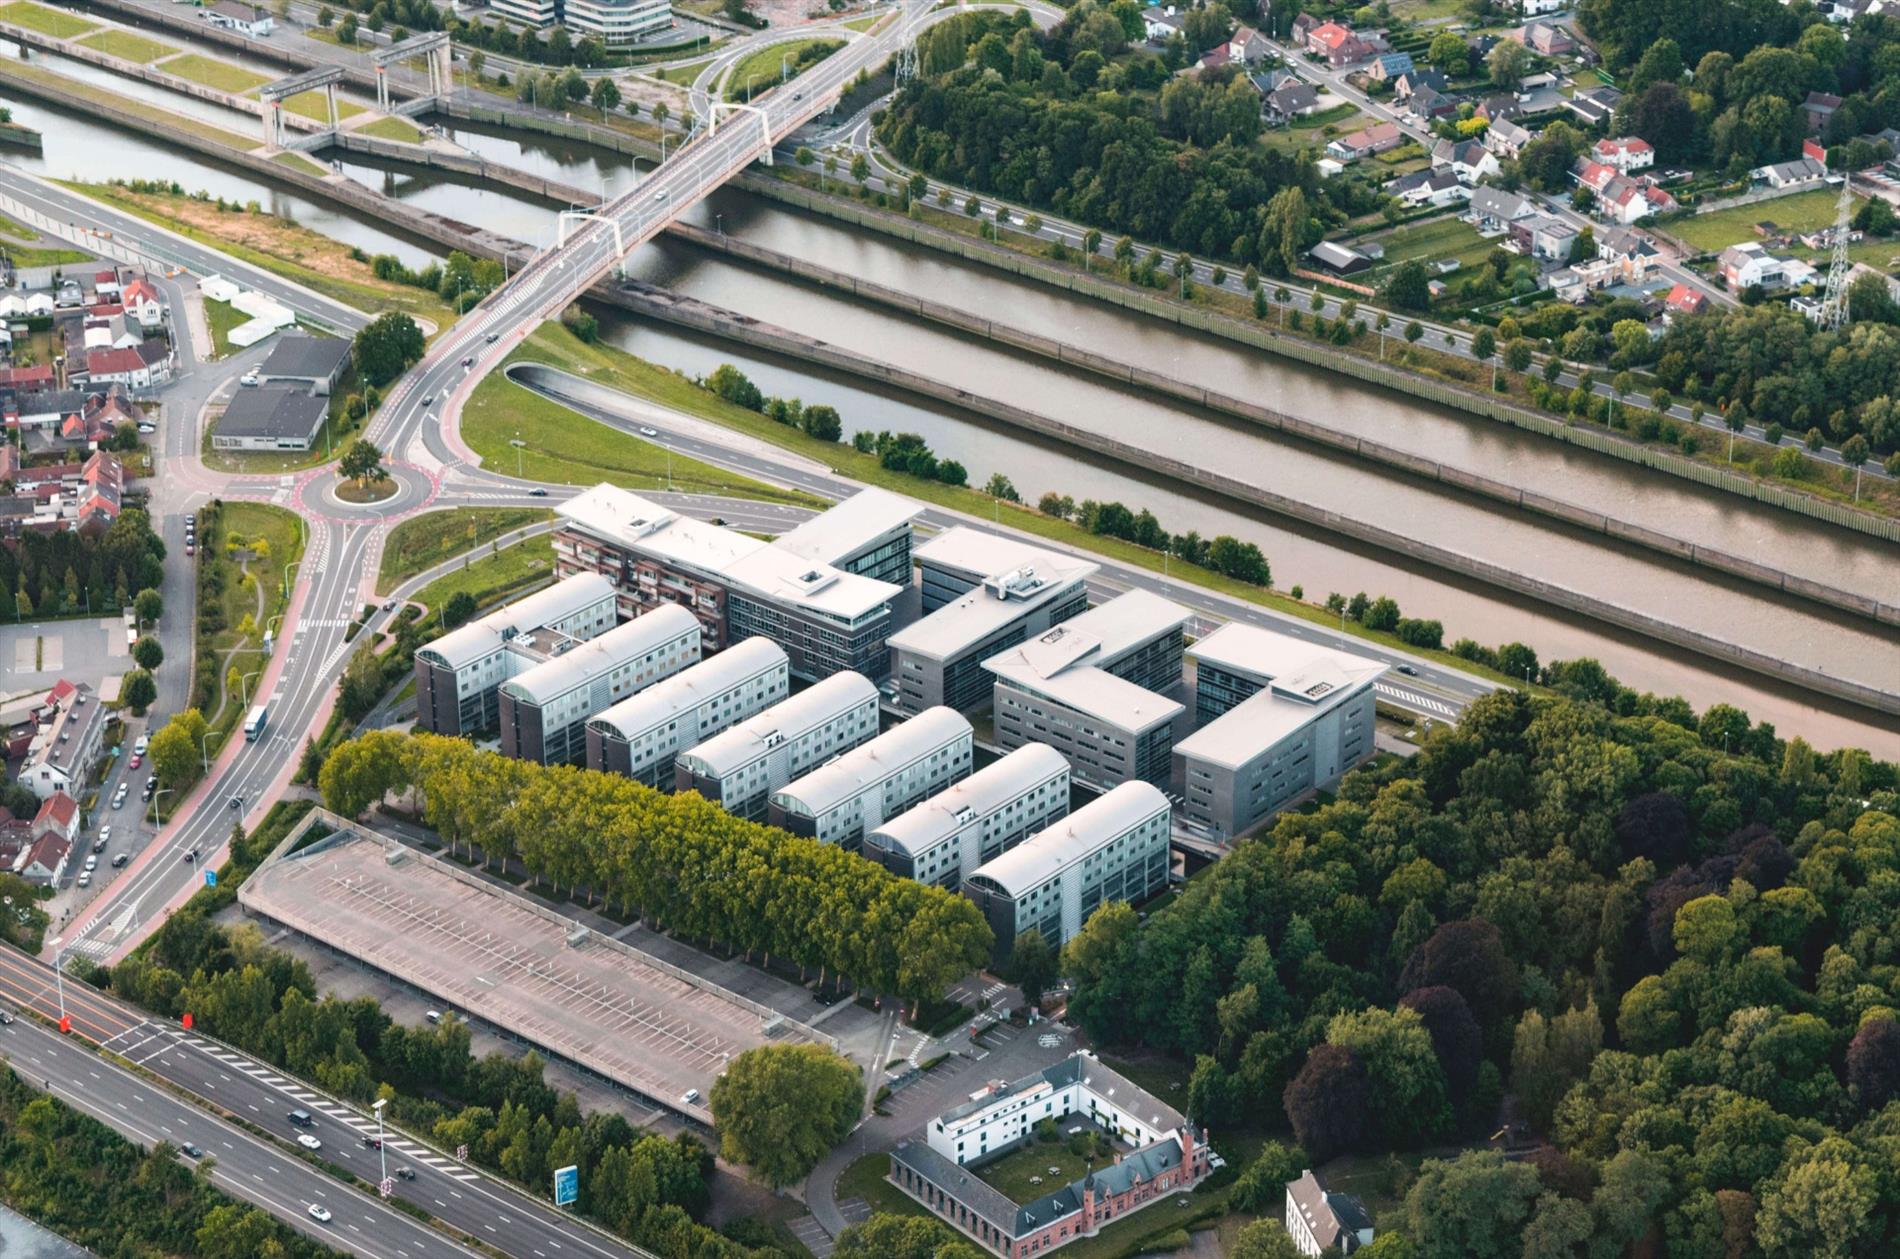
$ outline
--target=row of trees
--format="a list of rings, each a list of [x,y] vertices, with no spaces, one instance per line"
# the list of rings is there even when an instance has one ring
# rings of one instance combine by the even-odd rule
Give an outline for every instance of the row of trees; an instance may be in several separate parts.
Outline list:
[[[105,532],[94,536],[66,530],[50,533],[26,530],[8,546],[0,548],[0,590],[7,591],[8,610],[18,619],[91,611],[97,614],[127,606],[136,592],[160,585],[165,549],[163,542],[152,530],[146,511],[126,508]]]
[[[1074,522],[1094,535],[1118,538],[1152,550],[1161,551],[1187,562],[1247,583],[1262,586],[1272,586],[1271,566],[1258,545],[1223,534],[1206,540],[1195,531],[1171,535],[1148,508],[1136,512],[1117,501],[1101,502],[1086,498],[1079,505],[1069,496],[1051,492],[1043,494],[1037,505],[1041,514]]]
[[[723,362],[702,382],[705,387],[728,402],[765,415],[774,421],[799,430],[820,441],[833,442],[840,440],[843,434],[842,419],[835,408],[824,404],[804,405],[800,399],[765,395],[739,368]]]
[[[478,751],[462,740],[374,731],[338,747],[325,761],[318,781],[329,808],[352,817],[392,793],[414,792],[425,821],[453,845],[480,849],[489,860],[518,860],[534,877],[644,915],[675,930],[769,959],[773,955],[911,1002],[937,999],[948,985],[984,963],[993,939],[988,926],[970,902],[950,892],[893,876],[875,863],[837,848],[735,817],[694,793],[667,795],[622,777],[568,766],[545,766]]]
[[[1194,1057],[1189,1112],[1240,1126],[1291,1127],[1309,1161],[1343,1150],[1401,1150],[1491,1131],[1503,1095],[1555,1148],[1525,1164],[1482,1153],[1426,1166],[1391,1230],[1398,1253],[1478,1259],[1615,1254],[1647,1234],[1678,1255],[1852,1256],[1891,1250],[1900,1227],[1886,1180],[1900,1089],[1900,970],[1893,966],[1892,870],[1900,869],[1900,770],[1853,748],[1824,755],[1723,704],[1697,715],[1682,700],[1633,695],[1589,661],[1555,663],[1540,671],[1558,699],[1504,691],[1478,702],[1410,759],[1349,775],[1336,802],[1280,820],[1142,923],[1125,905],[1101,908],[1064,952],[1076,990],[1070,1011],[1098,1041],[1152,1044]],[[1495,654],[1532,669],[1536,658],[1514,645]]]

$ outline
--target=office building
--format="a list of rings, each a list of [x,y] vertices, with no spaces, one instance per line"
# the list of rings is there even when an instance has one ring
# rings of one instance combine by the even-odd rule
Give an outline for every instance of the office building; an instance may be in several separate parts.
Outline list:
[[[894,873],[921,882],[957,889],[967,874],[1067,815],[1071,796],[1070,769],[1066,758],[1045,744],[1031,744],[1015,750],[952,787],[866,832],[863,852]]]
[[[1318,790],[1331,786],[1347,771],[1374,754],[1375,684],[1386,668],[1379,661],[1314,646],[1291,636],[1232,622],[1197,642],[1190,650],[1196,661],[1196,710],[1213,718],[1174,747],[1174,777],[1181,784],[1184,819],[1220,837],[1242,835]]]
[[[770,822],[793,832],[854,850],[860,846],[865,833],[970,775],[974,737],[970,723],[953,709],[931,708],[771,793],[769,808]]]
[[[616,624],[616,597],[612,583],[596,573],[578,573],[456,628],[415,651],[418,712],[416,729],[453,736],[473,735],[495,728],[499,718],[498,688],[501,683],[549,659],[552,645],[574,645],[602,634]]]
[[[755,637],[652,685],[589,719],[586,725],[587,764],[589,769],[620,774],[668,791],[674,787],[674,764],[677,754],[784,700],[789,692],[789,666],[785,652],[770,640]]]
[[[1171,817],[1167,796],[1148,782],[1130,781],[1115,788],[967,875],[962,890],[986,916],[996,937],[996,965],[1005,966],[1019,934],[1030,929],[1039,930],[1049,945],[1057,949],[1075,934],[1099,906],[1112,901],[1139,903],[1167,889],[1169,877]]]
[[[591,36],[598,39],[609,49],[623,49],[671,26],[673,21],[668,0],[561,0],[561,21],[573,32],[577,40]],[[521,0],[497,0],[497,9],[503,3]]]
[[[917,555],[923,574],[923,618],[889,637],[895,706],[910,714],[941,704],[965,712],[990,701],[992,682],[982,665],[983,660],[1088,609],[1087,582],[1099,565],[998,535],[956,526],[918,548]]]
[[[675,770],[676,790],[693,790],[732,813],[759,821],[766,817],[770,794],[828,761],[876,736],[879,728],[878,688],[857,673],[838,673],[678,755]]]
[[[881,492],[861,505],[862,494],[792,531],[787,540],[763,542],[736,531],[687,517],[614,486],[601,484],[558,507],[563,523],[553,539],[558,573],[597,571],[615,584],[626,616],[667,603],[686,607],[702,622],[702,646],[708,655],[752,636],[769,637],[787,651],[793,676],[812,680],[847,670],[882,678],[887,666],[892,603],[903,587],[840,565],[856,563],[874,571],[890,571],[898,551],[908,551],[907,530],[916,505]]]
[[[586,757],[586,720],[621,700],[700,661],[700,625],[688,610],[671,606],[660,608],[569,648],[499,685],[499,719],[502,755],[549,764],[584,764]]]
[[[891,1182],[1001,1259],[1027,1259],[1097,1232],[1102,1225],[1192,1189],[1223,1164],[1210,1150],[1205,1129],[1195,1130],[1186,1118],[1088,1054],[1079,1054],[1014,1082],[995,1081],[964,1102],[928,1121],[923,1138],[900,1143],[891,1155]],[[974,1173],[973,1169],[1033,1141],[1035,1126],[1046,1119],[1065,1130],[1085,1123],[1132,1149],[1118,1155],[1115,1162],[1026,1204],[1016,1203]]]
[[[1181,677],[1182,631],[1191,613],[1171,600],[1133,590],[982,662],[993,679],[994,741],[1005,749],[1043,741],[1066,755],[1078,780],[1103,789],[1135,779],[1165,786],[1169,780],[1175,723],[1185,706],[1159,692],[1177,685]]]

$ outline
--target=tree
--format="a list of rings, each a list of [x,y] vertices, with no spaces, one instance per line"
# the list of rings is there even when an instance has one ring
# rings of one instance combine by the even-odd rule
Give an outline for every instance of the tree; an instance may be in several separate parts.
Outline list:
[[[1360,1148],[1370,1132],[1372,1099],[1365,1065],[1349,1047],[1323,1043],[1311,1049],[1305,1063],[1283,1092],[1282,1103],[1297,1140],[1316,1162],[1324,1162],[1339,1153]]]
[[[1900,1024],[1890,1017],[1872,1017],[1862,1024],[1848,1045],[1846,1056],[1846,1075],[1850,1094],[1866,1113],[1878,1111],[1900,1094]]]
[[[1528,1120],[1539,1130],[1546,1129],[1558,1102],[1573,1083],[1583,1076],[1602,1045],[1603,1029],[1593,1004],[1580,1009],[1568,1011],[1549,1020],[1538,1010],[1527,1011],[1515,1030],[1511,1059],[1513,1088]]]
[[[1508,1161],[1497,1151],[1469,1152],[1452,1161],[1430,1160],[1423,1164],[1405,1199],[1405,1222],[1419,1259],[1518,1259],[1523,1247],[1523,1232],[1540,1190],[1537,1173],[1526,1164]]]
[[[1505,951],[1497,927],[1481,918],[1443,923],[1408,959],[1400,983],[1405,990],[1443,984],[1461,993],[1482,1027],[1489,1029],[1508,1016],[1519,1000],[1517,968]]]
[[[1423,311],[1429,310],[1431,305],[1430,276],[1422,259],[1410,259],[1400,265],[1386,283],[1383,292],[1384,302],[1400,310]]]
[[[1840,448],[1841,461],[1855,470],[1854,499],[1858,501],[1863,467],[1870,457],[1871,452],[1867,440],[1860,434],[1856,433],[1843,442]]]
[[[1277,1219],[1264,1219],[1253,1222],[1242,1229],[1235,1239],[1233,1248],[1229,1253],[1230,1259],[1299,1259],[1300,1254],[1283,1224]]]
[[[134,601],[135,615],[140,624],[147,627],[156,625],[163,613],[163,601],[159,591],[148,587],[139,591]]]
[[[148,635],[139,638],[132,650],[133,658],[140,668],[147,671],[154,670],[162,664],[164,657],[163,647],[155,637]]]
[[[1031,1009],[1039,1006],[1043,992],[1058,976],[1058,956],[1039,930],[1032,928],[1017,935],[1010,957],[1010,978],[1021,988],[1026,1005]]]
[[[1461,77],[1469,73],[1472,51],[1470,46],[1461,35],[1452,31],[1443,31],[1434,37],[1429,47],[1428,58],[1430,63],[1451,77]]]
[[[1506,345],[1504,359],[1506,367],[1515,373],[1523,374],[1531,366],[1533,355],[1532,345],[1528,338],[1518,337],[1510,340]]]
[[[383,479],[387,475],[382,460],[382,452],[372,443],[366,439],[358,438],[347,447],[338,461],[339,474],[363,487],[372,481]]]
[[[121,697],[129,709],[136,715],[142,715],[157,698],[156,684],[150,672],[143,669],[136,669],[126,675],[121,685]]]
[[[442,611],[442,622],[445,629],[452,629],[466,622],[475,615],[478,606],[473,594],[465,590],[458,590],[450,597]]]
[[[861,1072],[855,1064],[818,1045],[762,1046],[737,1055],[712,1086],[710,1103],[721,1139],[723,1157],[749,1165],[777,1189],[802,1179],[825,1153],[846,1136],[862,1110]]]
[[[1515,90],[1520,84],[1529,67],[1530,60],[1528,51],[1523,44],[1511,39],[1500,39],[1486,58],[1486,66],[1494,85],[1502,89]]]
[[[403,312],[390,311],[379,316],[355,335],[352,348],[353,362],[360,376],[369,384],[379,388],[386,385],[422,356],[425,346],[422,332],[413,319]]]
[[[1444,1075],[1448,1099],[1455,1108],[1462,1108],[1472,1091],[1483,1056],[1482,1032],[1465,999],[1454,989],[1440,984],[1410,991],[1399,1001],[1400,1007],[1414,1012],[1430,1038],[1433,1049]]]
[[[595,80],[589,98],[592,105],[604,113],[611,112],[620,106],[622,97],[619,89],[610,77],[603,75]]]
[[[1333,1017],[1327,1028],[1327,1043],[1348,1049],[1364,1064],[1369,1096],[1369,1118],[1389,1146],[1404,1146],[1428,1140],[1450,1127],[1451,1114],[1446,1098],[1446,1082],[1431,1038],[1417,1012],[1403,1007],[1390,1011],[1373,1008]]]
[[[930,1217],[877,1214],[864,1221],[850,1226],[841,1234],[832,1253],[834,1259],[984,1259],[985,1252],[959,1235],[947,1224]]]
[[[188,708],[174,715],[149,741],[148,758],[162,786],[181,789],[196,779],[201,769],[204,752],[202,741],[208,730],[207,722],[196,708]]]

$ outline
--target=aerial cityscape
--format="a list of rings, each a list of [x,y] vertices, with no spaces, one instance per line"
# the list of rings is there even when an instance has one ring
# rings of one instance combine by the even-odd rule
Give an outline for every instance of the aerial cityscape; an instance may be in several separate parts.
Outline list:
[[[0,1254],[37,1259],[1031,1259],[1887,1259],[1900,1254],[1900,4],[1893,0],[128,0],[124,0],[0,0]]]

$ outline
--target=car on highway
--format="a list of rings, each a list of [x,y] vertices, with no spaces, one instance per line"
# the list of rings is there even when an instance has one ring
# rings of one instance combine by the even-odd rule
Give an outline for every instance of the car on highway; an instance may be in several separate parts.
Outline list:
[[[300,1108],[289,1112],[286,1116],[287,1121],[294,1126],[305,1128],[312,1126],[314,1117],[307,1111]]]
[[[185,523],[188,528],[195,527],[195,513],[187,513],[185,517]]]
[[[156,433],[157,429],[156,425],[149,422],[142,422],[137,425],[137,432],[148,435]]]
[[[88,855],[85,860],[83,867],[84,871],[88,873],[97,868],[97,857],[92,855]]]
[[[395,1172],[397,1178],[407,1181],[412,1181],[416,1179],[416,1173],[414,1168],[406,1167],[398,1167]]]
[[[116,810],[122,808],[126,799],[126,793],[123,787],[113,796],[111,807]]]
[[[185,1142],[180,1146],[181,1152],[191,1159],[196,1160],[202,1158],[204,1153],[202,1149],[193,1143],[189,1142]]]
[[[244,798],[242,794],[233,794],[229,799],[229,804],[232,809],[240,809],[244,802]]]
[[[4,1010],[0,1010],[0,1025],[11,1025],[14,1021],[14,1016],[10,1011]]]
[[[298,1134],[297,1142],[300,1146],[308,1150],[314,1151],[322,1149],[322,1143],[320,1139],[308,1133]]]
[[[426,407],[432,405],[434,401],[434,395],[425,395],[422,399],[422,405]]]
[[[260,378],[257,372],[254,370],[247,373],[240,378],[240,385],[247,387],[254,387],[259,384]]]
[[[639,429],[640,434],[645,437],[656,437],[660,435],[657,430],[653,428],[644,426]]]
[[[528,492],[528,496],[535,497],[546,497],[549,491],[543,487],[533,487]]]
[[[183,860],[188,863],[195,863],[197,859],[198,855],[197,849],[194,847],[186,851],[183,855]]]
[[[1396,666],[1398,672],[1407,676],[1418,676],[1418,671],[1413,665],[1402,663]]]
[[[361,1139],[363,1147],[370,1149],[381,1149],[382,1145],[382,1139],[373,1135],[364,1135]]]
[[[128,764],[128,768],[135,770],[141,766],[142,762],[142,754],[135,751]]]
[[[319,1204],[314,1203],[309,1206],[308,1211],[309,1216],[319,1222],[327,1223],[331,1221],[333,1217],[331,1211]]]
[[[102,846],[106,844],[110,841],[112,830],[112,826],[109,824],[99,828],[97,835],[97,843]]]
[[[492,344],[496,342],[499,338],[499,334],[490,332],[485,339],[487,343]]]
[[[188,541],[185,547],[185,552],[188,557],[195,555],[195,544]]]
[[[473,356],[463,358],[462,365],[465,369],[472,367],[473,361]]]

